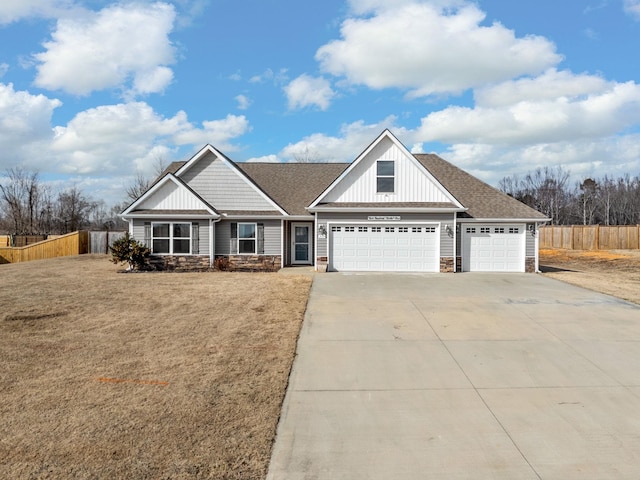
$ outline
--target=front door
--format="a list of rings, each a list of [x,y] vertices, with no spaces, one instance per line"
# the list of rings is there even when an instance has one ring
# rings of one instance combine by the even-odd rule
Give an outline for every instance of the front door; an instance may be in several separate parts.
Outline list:
[[[292,238],[292,250],[291,254],[292,260],[292,264],[311,264],[311,251],[312,247],[311,236],[311,224],[305,223],[292,223],[291,240]]]

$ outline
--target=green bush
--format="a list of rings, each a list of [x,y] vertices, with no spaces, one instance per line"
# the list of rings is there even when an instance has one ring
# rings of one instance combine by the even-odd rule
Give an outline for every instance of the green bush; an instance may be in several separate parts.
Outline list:
[[[129,267],[129,270],[142,270],[146,268],[147,264],[147,260],[150,254],[150,250],[143,244],[130,237],[129,233],[126,233],[123,237],[113,242],[113,244],[110,248],[112,256],[111,260],[114,264],[123,263],[128,263]]]

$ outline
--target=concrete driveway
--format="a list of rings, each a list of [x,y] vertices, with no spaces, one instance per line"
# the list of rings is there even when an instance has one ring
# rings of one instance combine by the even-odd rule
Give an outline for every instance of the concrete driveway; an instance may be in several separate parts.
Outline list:
[[[640,479],[640,307],[534,274],[394,274],[350,275],[316,274],[271,460],[268,479],[607,479]]]

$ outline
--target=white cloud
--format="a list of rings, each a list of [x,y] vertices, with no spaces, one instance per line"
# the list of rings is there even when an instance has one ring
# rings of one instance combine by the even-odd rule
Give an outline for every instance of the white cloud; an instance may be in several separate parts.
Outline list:
[[[335,94],[327,80],[323,78],[316,78],[303,74],[298,77],[285,86],[284,90],[288,100],[288,106],[290,110],[294,110],[311,106],[315,106],[324,111],[329,107],[331,101]]]
[[[280,162],[280,160],[277,155],[273,154],[269,154],[271,155],[266,155],[264,156],[251,158],[247,160],[246,159],[246,163],[260,162],[261,163],[276,163]]]
[[[629,15],[635,19],[640,21],[640,0],[624,0],[624,11]]]
[[[140,168],[149,168],[151,160],[160,152],[167,158],[167,152],[174,150],[176,145],[193,145],[199,147],[210,142],[225,151],[235,150],[230,142],[248,131],[249,127],[245,118],[230,115],[221,120],[206,121],[202,123],[202,128],[198,128],[188,121],[186,113],[181,111],[172,117],[164,117],[156,112],[146,102],[131,102],[114,105],[106,105],[80,112],[65,126],[54,127],[55,137],[49,148],[56,160],[55,167],[59,172],[87,175],[103,174],[107,172],[125,174]]]
[[[351,162],[362,152],[364,148],[386,128],[392,129],[395,135],[403,136],[407,131],[396,125],[397,117],[390,116],[377,123],[367,125],[363,120],[343,125],[338,136],[330,136],[320,133],[310,135],[295,143],[287,145],[277,156],[285,161],[295,161],[296,157],[303,156],[308,152],[312,152],[314,161],[321,162]]]
[[[240,94],[235,97],[235,99],[238,103],[237,109],[244,110],[248,109],[252,102],[251,101],[247,96]]]
[[[173,141],[178,145],[202,145],[208,143],[223,151],[228,152],[238,149],[229,142],[234,139],[248,132],[251,128],[248,121],[245,116],[239,116],[228,114],[225,119],[202,122],[203,128],[190,127],[173,135]]]
[[[521,176],[540,167],[553,167],[560,166],[571,173],[574,180],[607,175],[614,177],[636,172],[640,169],[640,134],[632,134],[623,136],[613,136],[597,139],[585,139],[568,142],[542,143],[516,147],[475,144],[456,144],[439,153],[442,157],[491,184],[496,185],[503,177],[517,175]]]
[[[341,26],[341,39],[332,41],[319,49],[315,55],[323,71],[338,76],[343,76],[353,84],[363,84],[373,89],[394,88],[408,89],[410,97],[416,97],[446,93],[459,93],[467,89],[528,74],[537,74],[561,61],[561,56],[556,53],[554,44],[543,37],[533,35],[517,38],[514,32],[497,23],[487,26],[482,25],[486,15],[473,4],[457,2],[441,2],[431,3],[405,0],[398,8],[381,8],[378,1],[362,1],[354,3],[374,4],[374,15],[346,19]],[[361,4],[359,10],[367,9]]]
[[[43,43],[46,51],[34,55],[37,65],[36,86],[52,90],[60,90],[79,95],[88,95],[93,91],[111,88],[120,88],[133,95],[161,92],[168,86],[173,77],[173,72],[167,66],[174,62],[174,49],[168,37],[173,28],[175,17],[174,7],[165,3],[155,3],[150,5],[136,4],[120,4],[108,7],[96,13],[92,12],[77,18],[59,19],[51,41]]]
[[[35,17],[55,17],[61,12],[71,7],[72,3],[70,0],[3,0],[0,4],[0,25],[18,21],[24,18]]]
[[[51,99],[41,94],[33,95],[25,91],[15,91],[13,85],[0,83],[0,152],[0,171],[19,163],[30,163],[32,154],[37,154],[40,146],[51,140],[53,134],[50,123],[54,110],[63,104],[58,99]],[[39,152],[41,156],[46,154]]]
[[[602,138],[622,131],[640,123],[640,85],[633,82],[620,83],[606,82],[600,78],[586,75],[572,75],[565,72],[548,72],[538,78],[508,82],[479,91],[477,95],[478,102],[474,108],[452,106],[424,117],[419,131],[422,139],[447,143],[516,144],[560,142],[590,138]]]
[[[0,63],[0,78],[1,78],[6,74],[9,69],[9,65],[5,63]]]
[[[259,84],[267,82],[272,82],[277,85],[285,82],[289,79],[287,73],[289,69],[283,68],[275,72],[270,67],[262,73],[254,76],[249,79],[249,83],[255,83]]]

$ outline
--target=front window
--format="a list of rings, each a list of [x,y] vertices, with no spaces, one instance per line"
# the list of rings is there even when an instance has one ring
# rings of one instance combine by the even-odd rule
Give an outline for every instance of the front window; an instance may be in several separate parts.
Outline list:
[[[152,252],[156,254],[191,254],[191,223],[154,223],[152,227]]]
[[[238,223],[238,254],[256,254],[256,223]]]
[[[381,160],[377,162],[377,193],[393,193],[394,189],[395,179],[394,181],[395,173],[394,161]]]

